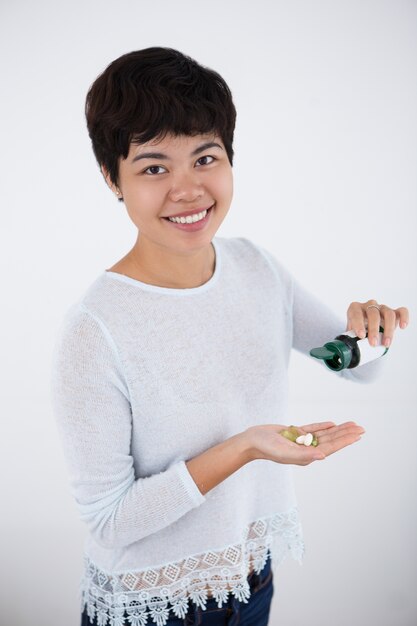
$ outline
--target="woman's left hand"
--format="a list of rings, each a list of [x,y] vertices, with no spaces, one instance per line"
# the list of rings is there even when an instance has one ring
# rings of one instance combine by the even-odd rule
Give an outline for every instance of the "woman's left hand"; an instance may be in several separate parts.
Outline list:
[[[383,304],[378,304],[376,300],[370,300],[364,303],[356,302],[352,302],[349,307],[347,313],[347,330],[353,330],[358,337],[364,338],[368,331],[368,338],[370,345],[374,346],[378,344],[379,327],[382,326],[384,329],[382,340],[382,344],[387,347],[391,345],[396,327],[399,325],[401,329],[405,329],[409,322],[409,313],[407,308],[401,307],[393,309]]]

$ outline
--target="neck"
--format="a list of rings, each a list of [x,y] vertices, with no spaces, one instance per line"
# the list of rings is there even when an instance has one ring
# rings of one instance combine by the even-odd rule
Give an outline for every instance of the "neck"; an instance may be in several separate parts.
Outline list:
[[[139,235],[135,245],[126,258],[130,265],[130,272],[134,274],[132,277],[156,286],[181,289],[198,287],[206,283],[212,277],[215,266],[215,251],[211,243],[204,248],[192,251],[179,253],[153,244]]]

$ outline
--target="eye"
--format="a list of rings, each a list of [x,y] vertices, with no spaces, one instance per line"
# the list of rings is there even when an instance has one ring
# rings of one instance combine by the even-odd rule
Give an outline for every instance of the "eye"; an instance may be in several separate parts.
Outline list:
[[[206,155],[200,158],[199,158],[197,162],[198,162],[204,159],[211,159],[213,160],[208,163],[202,163],[202,165],[206,165],[211,163],[215,161],[216,159],[216,158],[210,155]]]
[[[153,170],[164,169],[166,169],[161,167],[163,166],[151,166],[149,167],[143,171],[144,174],[148,173],[148,171]],[[150,176],[158,174],[158,172],[151,171],[153,172],[149,172],[149,174]]]

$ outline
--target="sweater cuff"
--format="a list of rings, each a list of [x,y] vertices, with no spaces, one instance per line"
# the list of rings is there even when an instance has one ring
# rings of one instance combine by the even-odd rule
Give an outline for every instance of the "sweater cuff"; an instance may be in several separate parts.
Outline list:
[[[174,467],[177,472],[178,476],[181,481],[183,487],[189,497],[195,506],[198,506],[205,502],[206,498],[200,491],[197,486],[194,480],[189,472],[187,467],[185,461],[179,461]]]

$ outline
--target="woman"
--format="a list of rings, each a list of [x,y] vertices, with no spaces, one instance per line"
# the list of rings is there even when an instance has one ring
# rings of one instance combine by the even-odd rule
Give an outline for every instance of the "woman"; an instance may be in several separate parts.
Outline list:
[[[289,465],[307,465],[358,441],[364,429],[352,422],[336,425],[331,422],[303,425],[301,431],[316,434],[318,447],[298,445],[283,437],[287,395],[287,368],[291,348],[305,352],[340,333],[343,323],[311,294],[304,290],[269,252],[246,239],[214,237],[230,207],[233,190],[233,137],[236,113],[229,88],[218,74],[174,49],[155,47],[126,54],[113,62],[94,82],[86,98],[86,118],[94,152],[109,189],[122,201],[138,231],[136,243],[124,257],[100,275],[67,314],[56,347],[53,366],[53,400],[73,490],[81,516],[90,530],[85,547],[85,572],[82,583],[82,625],[207,624],[267,625],[273,590],[271,560],[276,567],[288,553],[300,560],[304,548]],[[349,305],[347,328],[377,341],[380,322],[385,327],[383,340],[387,346],[398,323],[403,327],[408,321],[407,308],[393,310],[372,300]],[[348,379],[367,382],[377,376],[381,360],[339,374]]]

